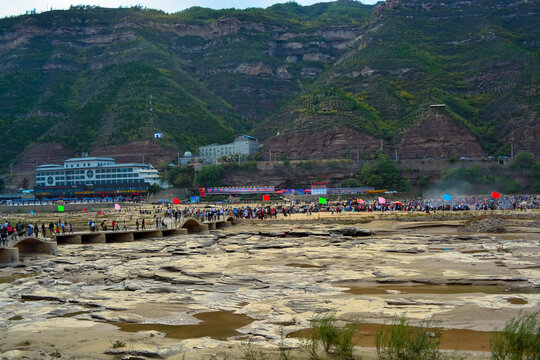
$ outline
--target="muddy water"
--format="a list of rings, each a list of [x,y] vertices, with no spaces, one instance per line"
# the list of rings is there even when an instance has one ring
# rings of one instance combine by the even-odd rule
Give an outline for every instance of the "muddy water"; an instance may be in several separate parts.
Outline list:
[[[287,263],[289,264],[285,264],[285,266],[295,267],[302,268],[326,268],[329,266],[325,265],[319,265],[321,266],[311,264],[303,263]]]
[[[521,298],[513,297],[511,298],[505,298],[506,301],[512,304],[517,305],[523,305],[528,304],[528,301]]]
[[[0,276],[0,284],[5,283],[10,283],[18,279],[23,278],[30,277],[36,275],[33,273],[29,273],[25,274],[17,274],[5,276]]]
[[[218,340],[225,340],[229,337],[243,335],[235,330],[249,324],[255,320],[244,315],[234,313],[227,311],[218,311],[197,314],[193,316],[202,321],[201,323],[194,325],[175,325],[153,324],[125,323],[127,322],[117,323],[110,323],[119,327],[122,331],[131,332],[146,331],[153,330],[165,333],[167,338],[186,339],[204,337],[208,336]]]
[[[460,294],[475,293],[494,294],[517,293],[540,293],[540,289],[530,288],[509,288],[504,286],[494,285],[386,285],[364,286],[348,286],[340,283],[338,286],[345,286],[351,289],[344,291],[347,293],[358,295],[371,295],[388,294],[393,291],[398,291],[405,294]]]
[[[448,350],[477,351],[489,351],[489,339],[492,333],[490,332],[477,331],[461,329],[446,329],[441,331],[441,336],[440,349]],[[361,324],[355,335],[355,346],[366,347],[375,347],[375,337],[377,330],[381,327],[389,327],[392,325],[368,324]],[[298,338],[301,337],[309,337],[310,330],[306,329],[289,334],[288,337]]]

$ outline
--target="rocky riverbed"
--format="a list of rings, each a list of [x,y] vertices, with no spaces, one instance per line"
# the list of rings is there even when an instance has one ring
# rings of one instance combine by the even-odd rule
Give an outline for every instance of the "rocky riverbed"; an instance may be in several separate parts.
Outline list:
[[[57,256],[27,257],[18,267],[0,269],[0,279],[8,275],[13,277],[0,282],[0,332],[3,338],[0,348],[3,358],[63,358],[68,359],[157,358],[199,358],[238,349],[239,344],[249,338],[256,347],[275,349],[281,340],[280,327],[288,334],[309,326],[309,320],[317,313],[334,311],[339,319],[361,318],[364,323],[381,324],[395,315],[406,314],[413,322],[429,318],[445,329],[459,329],[468,337],[465,331],[488,332],[503,326],[506,321],[520,312],[540,310],[540,245],[538,229],[532,225],[523,233],[465,233],[454,231],[465,223],[436,223],[376,221],[356,227],[333,224],[299,224],[289,219],[279,224],[259,222],[247,223],[225,230],[202,235],[191,235],[126,243],[59,246]],[[485,344],[469,345],[458,337],[456,346],[487,358]],[[292,347],[299,345],[299,339],[285,338],[283,343]],[[29,274],[24,278],[13,274]]]

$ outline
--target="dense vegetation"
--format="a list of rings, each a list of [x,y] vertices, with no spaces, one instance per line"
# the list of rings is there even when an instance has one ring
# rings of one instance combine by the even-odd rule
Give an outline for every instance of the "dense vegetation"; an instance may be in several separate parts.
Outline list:
[[[272,117],[258,129],[258,134],[263,137],[267,128],[273,126],[274,133],[284,128],[322,130],[338,123],[385,139],[390,143],[396,143],[403,131],[419,121],[430,104],[445,103],[451,116],[466,126],[489,155],[510,155],[510,138],[522,142],[523,146],[533,146],[532,127],[536,124],[540,107],[538,84],[540,77],[539,49],[537,40],[540,35],[539,6],[538,2],[510,7],[504,0],[490,1],[488,6],[482,1],[473,1],[469,4],[453,0],[437,2],[424,0],[414,1],[392,1],[393,6],[380,6],[374,12],[373,20],[366,28],[361,39],[333,66],[326,71],[300,96],[281,114]]]
[[[164,142],[184,151],[214,142],[228,142],[237,134],[250,131],[264,139],[286,129],[307,129],[314,131],[336,125],[360,130],[392,143],[397,141],[406,129],[418,122],[428,104],[445,102],[450,114],[470,130],[489,154],[508,154],[511,140],[526,143],[539,111],[539,39],[538,1],[510,6],[503,0],[494,0],[487,6],[480,0],[468,4],[454,0],[444,0],[445,6],[423,7],[425,1],[398,0],[389,5],[367,6],[355,1],[342,0],[303,7],[293,2],[260,8],[214,10],[197,7],[173,14],[138,7],[114,9],[84,6],[0,20],[0,141],[0,168],[16,160],[28,145],[35,142],[58,142],[73,152],[89,151],[101,146],[151,138],[154,130],[165,133]]]
[[[490,191],[493,189],[497,189],[505,193],[517,193],[525,191],[527,192],[536,193],[540,191],[540,162],[537,162],[532,154],[521,152],[516,155],[514,161],[508,170],[502,171],[498,166],[494,166],[491,170],[482,169],[478,166],[474,166],[469,169],[459,167],[452,169],[442,171],[441,176],[441,181],[438,185],[439,190],[445,190],[450,189],[464,193],[470,193]],[[514,179],[519,177],[528,179],[528,186],[521,185]]]

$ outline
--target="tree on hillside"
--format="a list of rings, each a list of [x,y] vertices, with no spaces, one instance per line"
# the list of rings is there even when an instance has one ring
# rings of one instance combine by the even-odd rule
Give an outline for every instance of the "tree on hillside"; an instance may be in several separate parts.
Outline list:
[[[223,175],[224,171],[223,167],[219,165],[211,165],[203,167],[199,172],[195,173],[194,181],[197,186],[217,186],[221,184],[221,179]]]
[[[170,184],[172,184],[176,188],[189,188],[193,186],[193,176],[189,168],[185,166],[177,166],[179,167],[170,168],[168,169],[166,178]]]
[[[400,170],[389,157],[388,155],[383,152],[379,152],[376,156],[376,162],[374,167],[369,166],[365,166],[358,172],[357,177],[364,186],[371,186],[377,189],[389,189],[402,191],[406,191],[410,190],[411,186],[410,182],[403,177]]]
[[[531,169],[535,163],[535,159],[533,154],[524,152],[519,152],[514,158],[513,162],[510,166],[511,169]]]

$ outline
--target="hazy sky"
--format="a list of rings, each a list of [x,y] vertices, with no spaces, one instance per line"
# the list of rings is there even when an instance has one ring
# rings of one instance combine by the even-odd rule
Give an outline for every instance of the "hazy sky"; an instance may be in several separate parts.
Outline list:
[[[176,12],[194,6],[208,7],[216,9],[227,8],[267,7],[273,4],[286,1],[274,0],[0,0],[0,17],[15,15],[25,14],[27,10],[36,9],[39,13],[51,8],[56,9],[66,9],[73,5],[96,5],[104,7],[112,7],[140,5],[144,7],[159,9],[169,12]],[[296,2],[302,5],[310,5],[319,2],[324,2],[324,0],[297,0]],[[362,3],[369,4],[373,4],[377,2],[376,0],[361,0]]]

